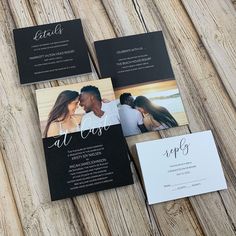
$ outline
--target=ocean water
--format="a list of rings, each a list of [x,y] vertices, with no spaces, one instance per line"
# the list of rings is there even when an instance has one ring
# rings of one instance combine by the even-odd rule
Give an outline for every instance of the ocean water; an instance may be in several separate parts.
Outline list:
[[[157,105],[162,106],[169,110],[170,113],[186,112],[184,111],[184,107],[179,93],[178,89],[175,89],[173,90],[164,91],[160,92],[156,92],[145,94],[146,93],[142,94],[147,97],[153,104]],[[120,104],[119,99],[116,99],[117,105],[119,106]],[[137,96],[133,96],[135,100],[136,97]],[[175,97],[170,97],[170,96],[174,96]],[[161,96],[161,100],[160,98]]]
[[[154,99],[150,99],[153,103],[157,105],[162,106],[169,110],[170,113],[183,112],[184,112],[184,107],[180,96],[173,98]]]

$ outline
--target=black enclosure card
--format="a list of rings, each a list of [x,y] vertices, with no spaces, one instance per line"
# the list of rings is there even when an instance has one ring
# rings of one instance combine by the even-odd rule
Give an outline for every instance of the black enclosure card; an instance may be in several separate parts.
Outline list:
[[[57,87],[36,90],[36,93],[40,123],[41,128],[50,190],[52,200],[57,200],[65,198],[126,185],[133,184],[132,174],[130,168],[130,162],[128,158],[126,144],[123,135],[111,81],[110,79],[104,79]]]
[[[24,28],[14,29],[13,31],[20,78],[20,84],[36,83],[47,80],[52,80],[68,76],[90,73],[91,69],[82,27],[80,19],[73,20]]]
[[[164,40],[162,32],[158,31],[159,32],[154,32],[105,40],[95,42],[96,53],[97,53],[102,78],[111,77],[114,88],[122,87],[139,83],[144,83],[152,81],[168,79],[174,77]]]
[[[127,158],[127,152],[123,136],[120,125],[112,125],[102,136],[90,134],[85,140],[81,136],[81,132],[69,133],[66,138],[63,135],[56,140],[60,140],[60,144],[70,141],[69,146],[62,145],[59,149],[57,145],[49,148],[51,145],[55,143],[55,138],[52,137],[43,139],[47,168],[49,182],[52,201],[83,194],[117,187],[133,183],[132,176],[130,171],[129,162]]]

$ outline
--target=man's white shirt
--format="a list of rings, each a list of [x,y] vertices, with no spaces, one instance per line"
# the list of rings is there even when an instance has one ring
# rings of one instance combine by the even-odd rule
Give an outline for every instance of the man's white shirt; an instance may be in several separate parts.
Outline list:
[[[120,121],[124,135],[124,136],[128,136],[140,134],[141,132],[138,126],[139,125],[143,125],[143,119],[142,115],[138,110],[134,109],[128,105],[124,104],[120,106],[119,111]]]
[[[120,122],[116,101],[110,101],[112,102],[104,103],[102,101],[102,105],[101,109],[104,113],[102,117],[99,117],[95,115],[93,111],[90,112],[83,115],[81,122],[81,130],[85,130],[92,129],[96,128],[109,126],[117,124],[121,123]]]

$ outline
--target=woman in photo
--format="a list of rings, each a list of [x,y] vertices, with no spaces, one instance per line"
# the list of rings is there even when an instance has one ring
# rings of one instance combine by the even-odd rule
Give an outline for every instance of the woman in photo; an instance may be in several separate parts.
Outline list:
[[[155,106],[149,99],[144,96],[137,96],[134,102],[136,109],[138,109],[143,115],[143,121],[145,126],[148,131],[155,131],[178,126],[178,124],[176,120],[175,119],[166,108],[159,106]]]
[[[77,109],[79,101],[79,93],[76,91],[66,90],[61,92],[58,96],[54,105],[49,115],[49,117],[43,134],[45,138],[53,136],[62,135],[66,133],[69,133],[79,131],[79,127],[80,121],[81,118],[77,120],[74,115],[76,109]]]

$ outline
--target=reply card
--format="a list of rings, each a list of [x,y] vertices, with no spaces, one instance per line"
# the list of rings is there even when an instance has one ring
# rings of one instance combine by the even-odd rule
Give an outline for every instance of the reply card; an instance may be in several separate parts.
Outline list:
[[[111,39],[103,40],[95,42],[95,46],[102,77],[111,77],[115,91],[116,100],[117,99],[122,128],[125,136],[137,135],[149,131],[157,131],[187,124],[188,122],[184,108],[171,65],[163,35],[161,31],[153,32],[123,37]]]
[[[225,189],[227,188],[225,179],[219,157],[215,144],[213,136],[211,131],[205,131],[196,133],[152,141],[144,142],[136,144],[139,159],[148,200],[149,205],[150,204],[158,203],[181,198],[205,193]]]
[[[34,83],[47,80],[51,80],[67,76],[77,75],[91,72],[90,64],[89,60],[81,22],[78,18],[75,20],[67,21],[24,28],[14,29],[13,31],[20,78],[21,84]]]
[[[57,87],[36,90],[36,94],[44,149],[51,195],[51,200],[56,200],[106,189],[132,184],[133,182],[125,141],[122,133],[118,111],[116,106],[112,84],[110,79],[104,79]]]

